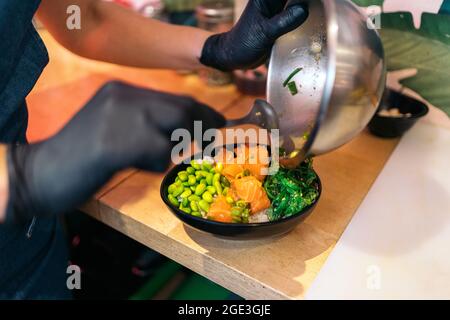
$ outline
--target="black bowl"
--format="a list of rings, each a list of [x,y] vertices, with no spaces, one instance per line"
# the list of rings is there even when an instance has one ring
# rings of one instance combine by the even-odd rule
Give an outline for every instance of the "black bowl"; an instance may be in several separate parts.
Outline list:
[[[174,182],[178,172],[186,169],[190,165],[182,163],[173,167],[164,178],[161,184],[160,191],[161,196],[165,204],[172,212],[176,216],[188,226],[198,230],[224,238],[240,240],[255,239],[266,237],[279,236],[292,230],[297,225],[303,221],[313,210],[319,200],[322,191],[321,182],[318,176],[317,177],[319,194],[315,202],[298,213],[289,217],[272,222],[254,223],[228,223],[218,222],[193,216],[182,211],[172,205],[168,199],[168,186]]]
[[[386,90],[379,108],[374,116],[371,120],[368,125],[370,132],[377,136],[387,138],[393,138],[401,136],[413,126],[419,118],[423,117],[428,113],[428,109],[427,105],[413,98],[404,95],[398,92],[386,89]],[[410,113],[412,117],[403,117],[399,118],[379,116],[378,111],[385,109],[391,109],[394,108],[398,108],[401,113]]]

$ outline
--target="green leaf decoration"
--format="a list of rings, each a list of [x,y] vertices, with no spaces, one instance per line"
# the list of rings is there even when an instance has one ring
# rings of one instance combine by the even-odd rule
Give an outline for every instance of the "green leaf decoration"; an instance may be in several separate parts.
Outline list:
[[[366,7],[374,5],[382,6],[384,0],[353,0],[354,3],[359,6]]]
[[[381,13],[381,28],[380,33],[385,51],[387,66],[389,71],[399,70],[407,68],[415,68],[419,71],[416,76],[402,80],[402,85],[415,91],[432,104],[440,108],[450,116],[450,4],[450,0],[445,0],[438,14],[423,12],[420,29],[415,29],[411,12]],[[352,0],[357,6],[365,7],[373,5],[383,6],[384,0]],[[405,1],[405,11],[408,10],[408,3]]]
[[[416,76],[403,80],[401,84],[417,92],[432,104],[440,108],[450,116],[450,46],[440,41],[420,35],[419,33],[407,32],[391,29],[381,29],[380,33],[383,43],[386,55],[388,71],[410,68],[417,68],[418,72]]]

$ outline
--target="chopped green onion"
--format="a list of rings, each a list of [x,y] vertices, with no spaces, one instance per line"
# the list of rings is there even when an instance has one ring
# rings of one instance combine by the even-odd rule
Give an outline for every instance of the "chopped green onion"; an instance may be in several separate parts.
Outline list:
[[[293,96],[297,94],[298,92],[298,91],[295,81],[292,81],[287,84],[289,85],[287,85],[290,92]]]
[[[295,70],[291,72],[291,73],[284,82],[283,84],[283,88],[284,87],[288,86],[294,76],[304,68],[296,68]]]

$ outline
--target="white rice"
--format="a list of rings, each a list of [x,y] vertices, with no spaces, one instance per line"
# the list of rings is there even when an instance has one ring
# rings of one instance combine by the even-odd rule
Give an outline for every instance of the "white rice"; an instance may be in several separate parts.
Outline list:
[[[267,213],[267,209],[265,210],[263,210],[255,214],[251,215],[250,215],[249,219],[249,223],[258,223],[269,222],[269,219]]]

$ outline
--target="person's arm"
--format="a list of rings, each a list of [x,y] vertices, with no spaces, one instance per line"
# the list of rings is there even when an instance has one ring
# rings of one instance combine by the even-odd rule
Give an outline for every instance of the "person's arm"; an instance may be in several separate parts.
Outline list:
[[[6,155],[6,149],[7,151],[6,145],[0,145],[0,223],[1,223],[5,220],[6,212],[6,208],[8,200],[8,175]]]
[[[146,18],[130,10],[124,8],[112,2],[93,0],[43,0],[38,11],[38,17],[58,42],[71,51],[79,55],[89,58],[129,66],[151,68],[195,69],[200,66],[199,59],[204,42],[211,34],[210,32],[191,27],[171,25],[152,19]],[[81,29],[69,30],[66,25],[66,21],[69,16],[66,12],[69,5],[78,5],[81,10]]]
[[[207,31],[191,27],[173,25],[143,17],[114,3],[96,0],[43,0],[38,11],[38,16],[53,36],[64,46],[75,53],[85,57],[129,66],[151,68],[195,69],[203,65],[223,70],[241,69],[254,67],[264,62],[277,38],[301,25],[306,20],[308,13],[307,6],[300,0],[250,0],[239,21],[229,32],[214,35]],[[69,30],[66,25],[68,16],[67,9],[70,5],[78,5],[81,10],[81,29]],[[284,9],[288,1],[288,7]]]

